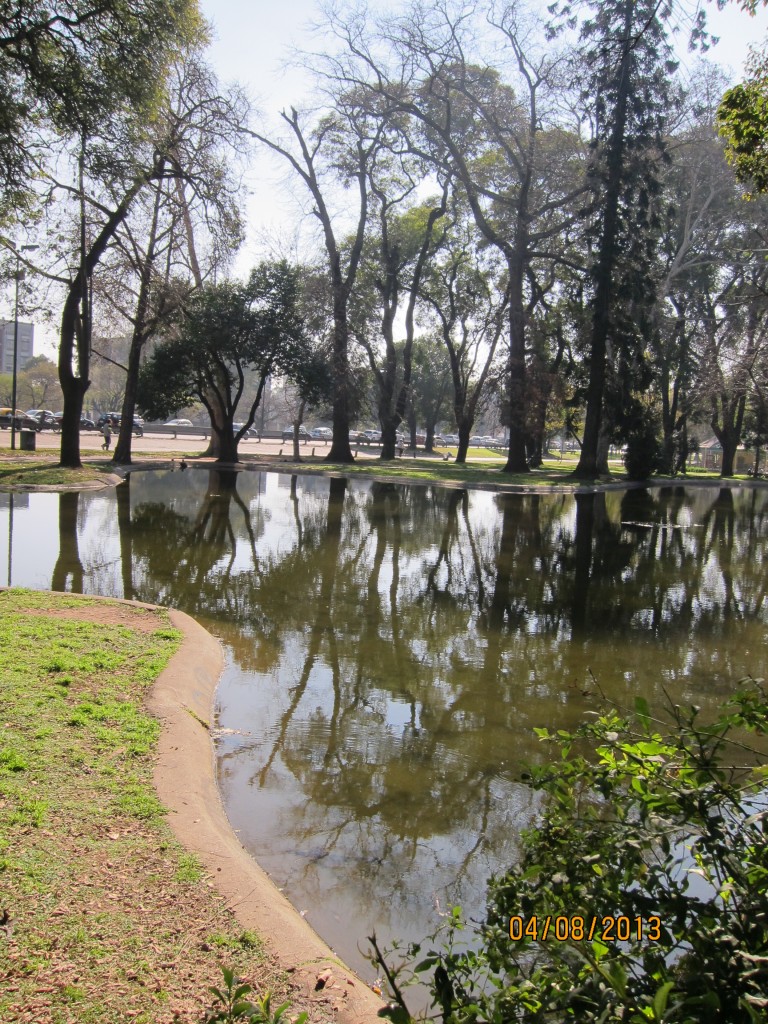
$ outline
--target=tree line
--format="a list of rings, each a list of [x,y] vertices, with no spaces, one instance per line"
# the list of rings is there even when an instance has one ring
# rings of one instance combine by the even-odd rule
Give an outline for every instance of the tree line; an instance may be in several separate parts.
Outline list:
[[[61,465],[79,465],[79,423],[101,334],[130,333],[117,461],[130,463],[131,425],[136,404],[161,416],[197,399],[212,418],[211,453],[231,462],[242,434],[254,421],[268,377],[290,380],[298,395],[298,416],[321,402],[332,408],[331,462],[352,460],[349,431],[369,390],[382,432],[382,458],[394,458],[398,431],[429,382],[445,374],[463,462],[478,412],[489,394],[500,403],[510,440],[505,470],[520,473],[541,464],[554,423],[579,443],[578,478],[607,474],[609,445],[623,444],[634,476],[683,471],[695,431],[712,430],[723,448],[722,473],[730,476],[739,443],[765,443],[766,211],[760,167],[761,67],[756,57],[749,81],[727,92],[721,72],[703,57],[685,77],[670,42],[682,5],[648,0],[586,0],[535,9],[514,1],[488,5],[417,0],[384,17],[360,6],[325,10],[323,52],[306,56],[318,84],[311,107],[286,106],[273,126],[256,119],[241,89],[221,86],[205,60],[206,31],[193,0],[144,0],[131,6],[78,0],[54,15],[35,3],[0,14],[0,81],[9,104],[0,135],[4,155],[0,217],[6,274],[25,265],[61,309],[58,373],[64,397]],[[265,258],[245,284],[228,279],[244,230],[242,175],[255,146],[275,154],[317,228],[301,261]],[[691,32],[691,43],[705,51],[711,43],[701,11]],[[20,226],[39,247],[33,258],[19,248]],[[745,203],[741,178],[752,182],[752,202]]]

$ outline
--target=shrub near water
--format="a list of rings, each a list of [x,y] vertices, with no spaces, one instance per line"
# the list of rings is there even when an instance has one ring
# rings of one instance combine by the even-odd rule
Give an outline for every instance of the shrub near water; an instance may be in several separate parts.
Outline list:
[[[634,716],[607,714],[573,734],[541,732],[542,739],[561,745],[561,760],[553,767],[537,771],[532,782],[547,794],[547,809],[540,825],[525,836],[522,862],[490,883],[488,915],[480,934],[481,952],[465,952],[458,947],[465,924],[456,910],[439,945],[425,955],[419,946],[411,947],[411,972],[418,978],[431,977],[432,995],[444,1022],[601,1022],[684,1022],[690,1024],[752,1024],[768,1020],[768,870],[766,758],[746,737],[767,732],[768,704],[763,686],[750,681],[723,709],[718,720],[703,725],[696,709],[674,708],[667,729],[652,721],[646,704],[639,699]],[[392,1015],[401,1021],[408,1018],[402,971],[391,974],[400,995]],[[593,755],[574,754],[587,740]]]

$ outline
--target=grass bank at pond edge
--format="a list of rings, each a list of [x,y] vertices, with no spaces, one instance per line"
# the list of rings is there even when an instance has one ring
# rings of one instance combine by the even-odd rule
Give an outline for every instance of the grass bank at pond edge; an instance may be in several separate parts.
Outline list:
[[[361,458],[350,464],[332,464],[317,456],[303,456],[298,462],[286,455],[263,455],[241,451],[237,468],[246,470],[372,478],[394,482],[430,484],[514,492],[599,489],[645,485],[629,483],[620,463],[615,463],[610,477],[589,482],[576,480],[573,476],[577,458],[547,459],[541,468],[525,473],[512,474],[503,472],[503,459],[488,459],[486,449],[470,449],[468,462],[460,466],[439,456],[403,457],[390,462],[375,458]],[[46,454],[18,456],[0,455],[0,490],[25,489],[57,489],[114,485],[130,470],[180,468],[181,461],[189,468],[231,468],[193,453],[169,452],[155,454],[137,453],[130,467],[119,467],[102,456],[92,457],[84,452],[84,466],[76,470],[61,468]],[[651,478],[646,486],[675,485],[683,486],[704,482],[713,485],[722,480],[716,472],[691,469],[687,475],[674,478]],[[722,481],[724,485],[751,482],[751,478],[742,475]]]
[[[0,590],[0,980],[0,1020],[6,1022],[109,1024],[130,1020],[146,1024],[200,1024],[211,1001],[207,986],[220,983],[220,962],[228,964],[261,988],[276,987],[274,974],[257,936],[242,929],[196,864],[173,838],[152,785],[153,751],[160,725],[142,709],[143,698],[181,639],[163,611],[77,597]]]
[[[38,460],[20,461],[0,460],[0,489],[13,488],[67,489],[86,488],[95,484],[99,486],[109,486],[118,481],[113,467],[108,464],[87,464],[77,469],[63,468],[47,459],[42,458]]]
[[[258,471],[265,470],[289,474],[297,473],[370,478],[394,482],[432,484],[500,491],[523,492],[533,491],[552,492],[558,490],[568,491],[667,485],[683,486],[704,482],[714,487],[721,480],[724,486],[752,480],[745,475],[723,481],[715,472],[696,470],[675,478],[651,478],[648,482],[632,484],[616,464],[610,477],[587,481],[577,480],[573,475],[577,460],[546,460],[541,468],[524,473],[505,473],[499,463],[481,459],[458,465],[438,458],[402,458],[390,462],[377,459],[361,459],[351,463],[329,463],[320,458],[303,458],[297,462],[285,456],[265,457],[244,456],[237,467]],[[189,467],[211,468],[210,460],[196,460],[191,458],[187,460]],[[137,461],[130,469],[148,468]]]

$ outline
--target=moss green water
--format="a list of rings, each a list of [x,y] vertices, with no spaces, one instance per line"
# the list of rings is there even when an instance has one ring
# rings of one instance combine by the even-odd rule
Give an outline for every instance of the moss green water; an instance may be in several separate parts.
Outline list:
[[[245,843],[324,936],[354,963],[372,927],[382,938],[425,934],[454,901],[480,914],[486,876],[515,856],[516,838],[537,810],[523,776],[525,761],[542,757],[533,728],[570,728],[605,701],[628,704],[641,694],[656,708],[669,701],[717,705],[740,676],[766,674],[766,491],[761,489],[673,488],[585,495],[506,495],[335,479],[179,472],[137,475],[113,495],[31,495],[23,513],[16,509],[10,564],[26,585],[69,587],[172,604],[196,616],[225,641],[229,664],[219,692],[217,746],[222,791],[233,825]]]

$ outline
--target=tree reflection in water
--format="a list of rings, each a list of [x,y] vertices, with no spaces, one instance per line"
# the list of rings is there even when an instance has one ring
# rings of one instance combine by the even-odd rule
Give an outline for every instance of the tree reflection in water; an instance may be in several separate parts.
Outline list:
[[[80,492],[76,491],[60,492],[58,521],[59,535],[59,545],[58,556],[52,572],[51,587],[53,591],[64,592],[83,593],[84,570],[80,555],[78,539],[78,514],[80,503]]]
[[[116,497],[120,579],[126,596],[177,606],[202,620],[226,642],[230,661],[219,692],[219,768],[224,800],[242,839],[324,934],[350,959],[370,926],[381,934],[421,935],[435,923],[435,907],[458,900],[480,914],[486,876],[515,855],[515,838],[535,813],[536,801],[520,779],[522,762],[548,756],[535,743],[534,726],[572,728],[594,704],[599,691],[625,707],[640,693],[658,708],[668,691],[679,702],[718,703],[740,675],[765,673],[766,491],[668,488],[592,494],[504,495],[382,483],[195,471],[184,474],[134,475]],[[78,496],[60,495],[60,551],[53,582],[88,589],[90,566],[78,529]]]

